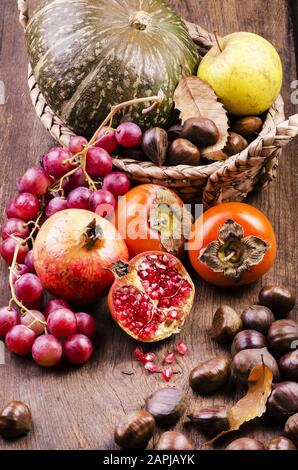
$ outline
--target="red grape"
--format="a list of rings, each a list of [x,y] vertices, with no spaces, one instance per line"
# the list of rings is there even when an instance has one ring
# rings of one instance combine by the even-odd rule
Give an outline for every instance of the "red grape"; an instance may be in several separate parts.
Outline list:
[[[91,342],[87,336],[80,334],[75,334],[68,338],[65,342],[63,348],[64,353],[66,357],[71,363],[79,365],[79,364],[83,364],[89,360],[92,355],[93,351],[93,346]]]
[[[116,134],[114,130],[109,130],[111,131],[107,132],[108,127],[105,127],[98,133],[95,145],[97,147],[99,147],[105,150],[110,154],[117,150],[118,146],[118,143],[116,139]]]
[[[19,314],[18,314],[17,310],[8,306],[7,306],[0,308],[0,336],[4,336],[15,326],[20,322]]]
[[[89,199],[91,195],[91,191],[87,188],[83,187],[79,187],[71,191],[67,198],[67,202],[68,208],[72,208],[83,209],[89,210]]]
[[[113,194],[108,191],[104,190],[96,190],[91,196],[89,202],[89,206],[91,210],[95,212],[102,217],[106,217],[110,215],[110,214],[114,212],[117,206],[117,202]]]
[[[42,294],[42,296],[33,302],[28,302],[24,301],[22,302],[25,307],[29,310],[36,310],[41,311],[43,310],[44,302],[44,297]]]
[[[69,184],[70,190],[80,187],[88,187],[88,183],[87,182],[86,177],[81,167],[76,172],[69,177]]]
[[[7,217],[10,219],[11,218],[15,218],[15,204],[16,196],[9,200],[9,201],[6,206],[6,209],[5,209]]]
[[[27,273],[22,276],[16,281],[14,286],[16,295],[19,300],[25,302],[30,303],[34,302],[41,297],[43,292],[43,288],[40,280],[35,274]]]
[[[77,321],[77,326],[76,333],[82,334],[90,338],[94,338],[96,331],[96,324],[94,318],[90,315],[84,312],[79,312],[75,314]]]
[[[8,238],[1,243],[0,246],[0,253],[1,255],[8,264],[11,264],[13,260],[14,254],[16,247],[19,243],[23,243],[21,244],[20,244],[16,260],[19,263],[23,263],[27,253],[28,253],[29,249],[28,244],[24,242],[21,238],[17,237],[15,238]]]
[[[15,265],[13,270],[12,271],[12,280],[13,284],[24,274],[32,272],[28,266],[24,264],[19,264],[19,263]]]
[[[5,343],[8,349],[13,352],[19,355],[26,355],[30,353],[34,342],[36,337],[34,331],[24,325],[16,325],[6,334]]]
[[[83,149],[88,143],[87,139],[85,137],[79,136],[73,136],[75,137],[71,137],[68,147],[71,153],[74,154],[80,153]]]
[[[30,267],[30,272],[34,273],[35,272],[33,256],[33,250],[30,250],[27,254],[24,261],[24,264],[28,266],[29,269]]]
[[[95,178],[103,177],[109,174],[112,170],[113,165],[111,157],[107,151],[102,148],[96,147],[89,149],[87,153],[86,168],[87,173],[92,177]]]
[[[140,127],[134,123],[130,122],[125,122],[121,124],[117,127],[116,134],[116,138],[118,143],[124,147],[129,148],[135,147],[141,144],[142,138],[142,131]]]
[[[72,158],[72,154],[68,149],[62,148],[53,148],[48,151],[42,158],[42,165],[47,174],[55,179],[59,179],[67,173],[73,168],[71,164],[68,160]]]
[[[67,200],[60,197],[56,197],[52,199],[51,199],[48,204],[45,212],[47,217],[50,217],[57,212],[64,210],[68,208],[67,201]]]
[[[28,313],[25,314],[25,315],[21,317],[21,324],[22,324],[33,330],[36,336],[38,336],[44,333],[44,326],[41,322],[35,321],[34,317],[32,316]],[[41,320],[41,321],[45,321],[45,317],[40,311],[31,309],[30,311],[34,314],[34,316]]]
[[[27,192],[39,196],[44,195],[52,184],[52,180],[44,170],[43,168],[38,167],[34,167],[28,169],[23,176],[19,179],[18,184],[18,191],[21,193],[25,193]]]
[[[27,222],[28,221],[36,219],[39,212],[40,206],[39,200],[36,195],[26,192],[17,196],[14,201],[14,216],[23,220]]]
[[[127,193],[130,188],[130,181],[126,174],[121,172],[113,172],[108,175],[104,178],[103,189],[111,192],[116,198],[123,195]]]
[[[44,309],[44,313],[45,317],[48,317],[49,314],[56,310],[63,308],[69,309],[70,311],[70,306],[67,301],[66,301],[62,299],[51,299],[46,305]]]
[[[56,337],[52,335],[47,334],[41,336],[36,339],[33,345],[32,350],[32,356],[35,362],[39,365],[45,367],[52,367],[56,365],[61,359],[63,351],[61,343]]]
[[[3,240],[7,239],[10,235],[14,235],[20,238],[27,238],[29,234],[30,233],[29,228],[23,220],[16,218],[11,218],[6,220],[2,226],[2,238]]]
[[[48,324],[48,328],[51,334],[58,337],[68,337],[72,335],[76,330],[77,326],[77,322],[75,314],[70,310],[66,308],[61,308],[50,313],[47,319]]]

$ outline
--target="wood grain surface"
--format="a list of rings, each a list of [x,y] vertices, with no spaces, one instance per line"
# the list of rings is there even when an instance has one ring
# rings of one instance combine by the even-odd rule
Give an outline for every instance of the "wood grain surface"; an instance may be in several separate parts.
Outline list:
[[[34,420],[34,431],[24,438],[13,442],[0,441],[0,449],[115,449],[112,431],[123,415],[139,408],[151,392],[164,385],[159,375],[151,375],[145,372],[133,358],[134,342],[113,324],[108,312],[105,297],[93,310],[97,319],[98,331],[96,351],[91,362],[82,368],[59,368],[55,370],[44,370],[34,365],[32,360],[17,357],[6,351],[5,364],[0,366],[0,406],[13,399],[23,400],[31,406]],[[222,303],[230,304],[239,311],[245,306],[256,302],[258,293],[264,283],[277,283],[295,290],[297,285],[297,148],[297,141],[284,149],[277,180],[265,191],[251,196],[248,201],[266,213],[275,228],[279,247],[278,256],[274,267],[263,280],[249,287],[230,290],[214,288],[195,278],[196,296],[194,309],[179,338],[187,343],[190,349],[190,355],[178,359],[176,369],[178,373],[170,384],[184,388],[187,397],[189,410],[211,403],[233,403],[242,392],[227,391],[205,398],[193,395],[188,385],[189,370],[200,361],[226,351],[210,340],[208,332],[213,312]],[[40,123],[30,102],[26,81],[27,61],[22,29],[18,23],[16,1],[0,0],[0,78],[6,86],[6,103],[0,107],[0,196],[2,221],[6,202],[16,191],[16,178],[22,174],[26,168],[35,164],[39,158],[54,142]],[[284,69],[283,96],[285,100],[287,116],[297,111],[290,101],[290,83],[297,78],[294,39],[294,21],[297,16],[297,1],[274,0],[171,0],[169,2],[183,17],[200,24],[210,31],[216,29],[222,35],[235,31],[253,31],[266,37],[276,46],[282,58]],[[254,436],[267,444],[270,437],[279,433],[280,429],[268,422],[258,420],[242,428],[236,435]],[[183,429],[188,434],[196,449],[202,448],[206,439],[203,435],[183,423],[183,418],[176,428]],[[5,305],[9,299],[7,284],[7,268],[1,260],[1,304]],[[161,357],[168,351],[172,350],[178,338],[174,338],[149,348]],[[223,447],[236,436],[231,435],[220,442],[217,448]],[[32,1],[32,6],[37,5],[39,1]],[[154,439],[158,437],[159,429]]]

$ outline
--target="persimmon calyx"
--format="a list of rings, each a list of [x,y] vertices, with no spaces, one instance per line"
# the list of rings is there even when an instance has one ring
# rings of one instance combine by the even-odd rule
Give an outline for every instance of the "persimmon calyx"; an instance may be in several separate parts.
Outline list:
[[[258,264],[261,262],[269,248],[268,244],[260,238],[252,235],[244,237],[244,230],[242,226],[229,218],[220,230],[218,240],[214,240],[204,249],[200,252],[200,261],[206,265],[215,272],[223,273],[225,277],[232,279],[236,282],[240,282],[244,274],[248,271],[250,267]]]

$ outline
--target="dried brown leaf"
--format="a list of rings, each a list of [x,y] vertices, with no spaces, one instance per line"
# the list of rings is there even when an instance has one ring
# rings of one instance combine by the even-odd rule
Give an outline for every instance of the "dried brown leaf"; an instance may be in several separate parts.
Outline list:
[[[213,439],[206,444],[209,445],[215,442],[220,437],[232,431],[235,431],[239,429],[243,423],[254,419],[263,415],[266,410],[266,404],[271,392],[272,386],[273,374],[270,368],[263,364],[257,364],[252,369],[248,379],[248,391],[246,395],[235,404],[232,408],[228,410],[228,417],[230,429],[219,434]]]
[[[211,86],[196,76],[190,76],[181,80],[176,89],[174,96],[175,106],[180,112],[180,117],[183,123],[188,119],[194,117],[203,117],[212,120],[218,127],[220,135],[218,142],[214,145],[200,150],[203,155],[211,152],[215,152],[221,150],[225,147],[228,137],[228,130],[229,126],[227,113],[222,104],[218,100],[216,95]]]

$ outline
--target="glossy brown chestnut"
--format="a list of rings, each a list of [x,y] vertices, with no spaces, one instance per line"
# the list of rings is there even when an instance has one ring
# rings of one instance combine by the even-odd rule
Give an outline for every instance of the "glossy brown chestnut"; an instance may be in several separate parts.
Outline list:
[[[191,165],[195,166],[200,164],[200,153],[199,149],[188,140],[182,138],[174,140],[170,146],[168,153],[168,157],[167,161],[170,166],[178,165],[182,164]]]
[[[223,151],[229,156],[232,156],[239,153],[245,149],[248,145],[248,143],[246,139],[239,134],[231,131],[230,130],[228,139],[225,147]]]
[[[247,380],[252,369],[255,365],[260,364],[264,364],[272,370],[274,382],[279,380],[279,371],[277,363],[273,356],[268,352],[267,348],[263,348],[261,349],[246,349],[239,352],[234,356],[232,363],[232,371],[235,376],[240,379],[243,383],[247,383]]]
[[[219,138],[219,131],[215,123],[211,120],[207,118],[197,117],[193,117],[195,118],[190,118],[185,121],[183,127],[183,138],[187,139],[191,142],[196,146],[200,148],[208,147],[216,144]]]
[[[240,118],[234,121],[231,126],[231,130],[239,134],[244,137],[250,137],[250,136],[260,132],[261,129],[263,124],[261,119],[259,117],[253,116],[248,116],[246,117]]]
[[[291,380],[297,382],[298,382],[298,349],[296,350],[288,353],[280,358],[279,363],[279,368],[282,375],[286,380]]]
[[[227,305],[221,305],[216,311],[213,317],[212,326],[210,331],[211,337],[215,340],[220,343],[226,343],[231,341],[237,333],[241,330],[242,326],[242,322],[239,316],[235,310]]]
[[[253,305],[244,309],[241,314],[241,319],[243,323],[243,327],[246,329],[256,330],[265,335],[267,334],[269,329],[271,325],[275,319],[273,314],[270,309],[264,306],[258,305]]]
[[[294,442],[297,448],[298,446],[298,413],[296,413],[291,416],[288,419],[285,424],[284,431],[285,435]]]
[[[219,150],[217,151],[216,151],[205,153],[204,152],[202,156],[207,160],[210,161],[223,161],[227,160],[228,156],[224,151],[220,150]]]
[[[225,450],[265,450],[265,448],[263,444],[259,441],[255,439],[244,437],[243,438],[239,438],[233,441],[227,446]]]
[[[269,442],[268,446],[268,450],[297,450],[296,446],[294,444],[291,440],[283,436],[279,436],[274,438]]]
[[[116,427],[114,435],[114,440],[121,448],[126,449],[145,449],[147,445],[153,434],[155,426],[155,420],[153,416],[145,410],[141,410],[134,413],[126,417],[123,422]]]
[[[296,349],[298,345],[298,323],[293,320],[287,319],[282,319],[274,322],[271,326],[268,333],[268,340],[273,351],[280,355],[292,351]]]
[[[193,446],[192,445],[186,437],[186,436],[179,432],[175,431],[169,431],[162,434],[155,448],[155,450],[193,450]]]
[[[201,363],[191,371],[189,378],[189,383],[192,389],[196,392],[202,394],[208,394],[220,389],[225,385],[230,377],[230,366],[229,362],[227,358],[223,356],[219,356]]]
[[[177,124],[170,127],[167,132],[169,141],[171,142],[179,138],[182,138],[183,128],[181,125]]]
[[[267,344],[266,337],[261,333],[255,330],[242,330],[234,337],[231,348],[231,354],[233,358],[238,352],[247,349],[257,349],[266,348]]]
[[[298,412],[298,383],[291,381],[287,381],[272,385],[274,386],[271,394],[267,402],[267,412],[270,417],[277,421],[284,421],[290,416]]]
[[[217,405],[215,406],[211,406],[199,409],[188,415],[188,417],[198,430],[205,434],[209,436],[214,436],[224,431],[229,429],[229,422],[227,414],[227,407],[223,405]]]
[[[152,128],[146,131],[143,136],[142,145],[142,149],[145,155],[154,163],[159,166],[161,166],[165,164],[169,144],[168,140],[168,136],[167,132],[163,129],[156,127],[157,128]]]
[[[2,410],[0,414],[0,435],[5,438],[11,439],[19,437],[24,435],[28,433],[32,428],[32,417],[31,412],[28,406],[24,403],[20,401],[10,401]]]
[[[181,417],[185,410],[185,397],[183,391],[179,389],[169,387],[165,387],[155,392],[146,399],[146,408],[149,413],[154,416],[155,420],[159,425],[166,426],[175,424]]]
[[[285,315],[293,309],[296,300],[294,295],[287,288],[271,285],[269,285],[262,288],[259,294],[259,304],[268,307],[272,311],[276,319],[286,316]]]

